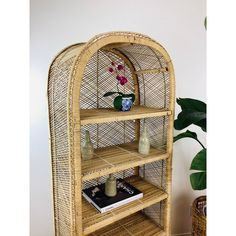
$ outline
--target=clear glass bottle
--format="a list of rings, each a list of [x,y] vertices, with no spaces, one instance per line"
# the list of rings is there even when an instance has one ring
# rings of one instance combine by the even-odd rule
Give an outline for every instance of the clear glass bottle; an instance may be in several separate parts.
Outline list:
[[[110,174],[108,179],[106,180],[105,187],[105,192],[106,196],[111,197],[112,197],[116,196],[117,192],[117,188],[115,176],[114,178],[113,174]]]
[[[146,124],[144,124],[143,132],[141,133],[139,141],[139,146],[138,150],[140,154],[147,155],[149,154],[150,148],[150,143],[148,131]]]
[[[87,129],[85,132],[85,141],[82,146],[81,149],[82,159],[84,160],[88,160],[93,158],[94,150],[93,145],[91,141],[89,132]]]

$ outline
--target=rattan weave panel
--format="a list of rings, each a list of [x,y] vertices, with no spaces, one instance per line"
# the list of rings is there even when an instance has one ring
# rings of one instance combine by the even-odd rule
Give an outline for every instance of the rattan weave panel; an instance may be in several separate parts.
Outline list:
[[[95,185],[105,183],[108,177],[108,175],[104,175],[104,176],[91,180],[89,180],[83,181],[83,189],[85,189]],[[114,177],[116,178],[120,178],[122,179],[133,176],[135,173],[134,168],[128,168],[130,169],[126,169],[126,170],[114,173]]]
[[[154,222],[161,228],[165,227],[164,226],[164,221],[165,215],[164,217],[165,211],[165,206],[166,208],[165,201],[165,200],[158,203],[151,205],[151,206],[144,209],[143,212],[149,218]]]
[[[168,71],[156,74],[146,74],[138,76],[140,95],[140,105],[145,105],[150,107],[163,108],[169,108],[169,94],[170,90],[169,86],[169,75]],[[122,52],[128,57],[133,64],[136,70],[139,71],[139,70],[152,69],[166,68],[167,66],[166,62],[163,57],[160,53],[146,46],[136,45],[131,45],[133,46],[128,46],[118,50]]]
[[[68,141],[67,102],[67,92],[68,80],[66,79],[69,75],[72,65],[74,58],[74,56],[66,61],[63,61],[63,63],[58,63],[51,67],[51,72],[50,76],[55,79],[50,81],[54,83],[49,84],[49,106],[51,122],[50,124],[53,128],[53,135],[51,132],[51,142],[55,145],[51,152],[52,158],[52,166],[54,197],[54,203],[55,219],[56,229],[59,235],[71,235],[71,216],[72,212],[71,191],[71,178],[69,162],[69,148]]]

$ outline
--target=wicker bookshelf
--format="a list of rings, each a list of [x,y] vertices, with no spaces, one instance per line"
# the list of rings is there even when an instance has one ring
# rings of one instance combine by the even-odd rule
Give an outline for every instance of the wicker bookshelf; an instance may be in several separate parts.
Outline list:
[[[55,236],[110,235],[114,236],[129,235],[149,235],[170,236],[171,189],[173,130],[175,90],[174,72],[171,60],[167,52],[160,44],[148,37],[138,33],[122,32],[111,32],[96,36],[86,43],[80,43],[67,47],[56,56],[49,69],[48,88],[48,98],[52,171]],[[98,213],[87,201],[82,198],[82,189],[105,182],[107,177],[111,172],[116,177],[125,179],[144,193],[144,197],[106,213]],[[104,92],[116,90],[116,82],[107,70],[111,59],[125,65],[125,75],[128,79],[131,87],[123,89],[125,93],[134,92],[136,97],[134,106],[130,112],[120,112],[113,110],[113,97],[103,97]],[[86,161],[81,159],[80,146],[84,139],[85,130],[89,130],[95,150],[94,158]],[[144,123],[148,126],[151,146],[149,155],[145,156],[138,153],[138,142]]]

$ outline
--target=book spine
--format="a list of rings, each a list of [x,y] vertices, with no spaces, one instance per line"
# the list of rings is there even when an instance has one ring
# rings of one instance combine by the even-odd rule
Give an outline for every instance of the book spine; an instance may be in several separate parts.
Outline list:
[[[128,203],[139,199],[143,197],[143,193],[141,193],[139,194],[134,196],[127,199],[125,199],[112,205],[102,208],[101,211],[102,213],[105,212],[109,211],[123,205]]]
[[[102,208],[101,210],[101,208],[96,205],[98,204],[96,204],[83,192],[82,194],[88,202],[94,206],[99,212],[103,213],[104,212]]]

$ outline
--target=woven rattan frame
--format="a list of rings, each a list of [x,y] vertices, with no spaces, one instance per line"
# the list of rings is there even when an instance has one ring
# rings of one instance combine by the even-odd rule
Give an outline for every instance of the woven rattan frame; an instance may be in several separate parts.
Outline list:
[[[207,202],[206,196],[201,196],[197,198],[196,198],[193,203],[192,208],[192,235],[195,236],[200,236],[198,235],[205,236],[206,234],[206,225],[207,219],[205,215],[203,213],[203,207],[206,206],[206,202]]]
[[[76,44],[66,48],[55,57],[49,69],[48,90],[48,98],[52,168],[55,235],[60,236],[75,236],[86,235],[127,216],[142,209],[144,213],[161,227],[164,233],[159,235],[170,235],[170,217],[172,162],[172,152],[175,88],[173,65],[167,52],[160,44],[148,37],[138,33],[122,32],[111,32],[96,36],[86,43]],[[81,190],[98,182],[104,182],[107,174],[113,171],[117,177],[125,178],[139,175],[141,179],[137,182],[142,184],[142,179],[146,181],[142,186],[149,183],[159,188],[162,193],[159,198],[150,199],[129,212],[126,208],[124,212],[113,212],[110,217],[104,218],[102,222],[91,223],[85,230],[86,220],[82,209],[86,209],[82,202]],[[144,121],[150,128],[150,138],[154,153],[156,148],[160,151],[159,156],[143,158],[136,153],[137,158],[131,163],[130,168],[126,167],[128,162],[121,163],[103,171],[86,174],[83,169],[80,150],[80,144],[83,138],[85,128],[90,131],[95,148],[101,148],[106,151],[109,146],[113,150],[118,149],[124,153],[134,154],[132,143],[138,140]],[[88,109],[93,113],[99,111],[92,109],[112,107],[112,98],[103,98],[102,95],[114,85],[107,73],[107,57],[124,63],[129,81],[136,95],[135,107],[137,105],[137,112],[129,113],[128,117],[117,115],[121,117],[109,116],[109,112],[101,120],[94,118],[89,120],[83,119],[88,115],[84,109]],[[155,109],[159,109],[163,112],[157,113]],[[134,215],[136,221],[139,215]],[[145,111],[145,107],[151,109]],[[128,143],[125,147],[121,145]]]

